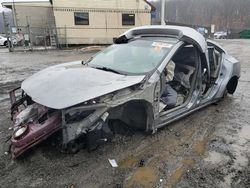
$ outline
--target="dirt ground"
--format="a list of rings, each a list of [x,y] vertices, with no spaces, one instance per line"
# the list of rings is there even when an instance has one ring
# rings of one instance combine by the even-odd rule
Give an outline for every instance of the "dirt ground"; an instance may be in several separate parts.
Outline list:
[[[21,81],[35,72],[48,66],[64,62],[89,58],[91,54],[83,53],[77,50],[63,51],[15,53],[8,53],[6,49],[0,49],[0,158],[0,187],[19,187],[23,188],[32,187],[68,187],[72,188],[81,187],[87,188],[98,187],[116,188],[127,187],[141,188],[146,187],[219,187],[223,188],[234,187],[250,187],[250,110],[250,40],[221,40],[220,42],[230,53],[241,61],[242,75],[235,95],[229,96],[216,105],[212,105],[170,125],[160,130],[155,135],[148,135],[138,132],[127,135],[116,135],[112,142],[105,144],[95,151],[89,153],[83,149],[75,155],[62,154],[54,143],[52,138],[42,143],[17,160],[13,161],[10,156],[5,154],[9,145],[4,140],[12,133],[8,129],[11,125],[9,113],[9,104],[7,92],[11,89],[19,85]],[[119,168],[112,168],[107,159],[114,159],[118,162]]]

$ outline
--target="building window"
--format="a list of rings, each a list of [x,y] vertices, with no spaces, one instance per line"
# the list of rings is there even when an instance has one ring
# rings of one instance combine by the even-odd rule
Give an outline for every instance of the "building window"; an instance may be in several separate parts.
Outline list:
[[[75,25],[89,25],[89,13],[77,12],[74,13]]]
[[[122,14],[122,25],[135,25],[135,14]]]

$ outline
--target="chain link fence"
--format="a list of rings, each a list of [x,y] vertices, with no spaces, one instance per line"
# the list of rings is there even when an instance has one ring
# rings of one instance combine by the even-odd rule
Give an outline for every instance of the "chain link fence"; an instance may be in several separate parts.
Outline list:
[[[35,50],[43,50],[61,48],[67,48],[74,45],[80,45],[84,46],[92,44],[93,45],[105,45],[113,43],[113,38],[111,33],[123,33],[127,29],[121,28],[109,28],[109,30],[106,28],[84,28],[60,27],[53,27],[49,26],[41,27],[37,27],[26,25],[28,26],[20,26],[16,27],[10,26],[8,29],[7,35],[9,39],[9,44],[10,51]],[[95,36],[89,37],[85,35],[89,35],[94,33]]]
[[[54,27],[47,27],[49,26],[41,27],[33,27],[28,25],[26,26],[19,26],[17,27],[9,26],[8,33],[9,45],[10,51],[29,50],[34,50],[51,49],[59,47],[58,41],[57,38],[56,28]]]

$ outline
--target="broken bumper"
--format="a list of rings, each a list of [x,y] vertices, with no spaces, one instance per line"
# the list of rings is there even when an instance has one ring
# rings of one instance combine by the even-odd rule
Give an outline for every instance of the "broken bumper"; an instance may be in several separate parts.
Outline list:
[[[42,122],[32,121],[25,123],[20,126],[16,126],[15,124],[16,118],[22,111],[21,109],[20,111],[20,106],[24,105],[26,101],[27,100],[23,97],[17,100],[16,93],[16,91],[21,88],[16,88],[18,89],[15,89],[10,92],[11,108],[11,117],[13,121],[13,130],[14,130],[13,134],[11,138],[11,146],[12,158],[16,158],[30,148],[36,145],[42,141],[46,139],[52,134],[61,129],[62,125],[61,115],[59,112],[55,112],[48,117]]]
[[[48,119],[42,124],[35,124],[31,123],[27,125],[28,127],[27,133],[25,133],[23,137],[16,139],[13,135],[11,139],[12,147],[12,157],[15,158],[17,157],[26,151],[30,148],[34,146],[42,141],[46,139],[52,134],[61,129],[61,117],[58,115],[54,115]]]

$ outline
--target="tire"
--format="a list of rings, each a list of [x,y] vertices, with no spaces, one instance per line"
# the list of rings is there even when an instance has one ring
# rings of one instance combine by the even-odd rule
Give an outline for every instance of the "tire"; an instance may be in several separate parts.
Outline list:
[[[238,83],[238,79],[235,75],[234,77],[232,77],[228,83],[226,88],[229,94],[233,94],[235,91],[237,87]]]
[[[66,149],[68,153],[73,154],[74,154],[80,151],[80,145],[79,144],[74,142],[75,141],[72,141],[67,144],[67,148]]]
[[[7,49],[8,45],[8,42],[6,41],[5,40],[4,45]]]

